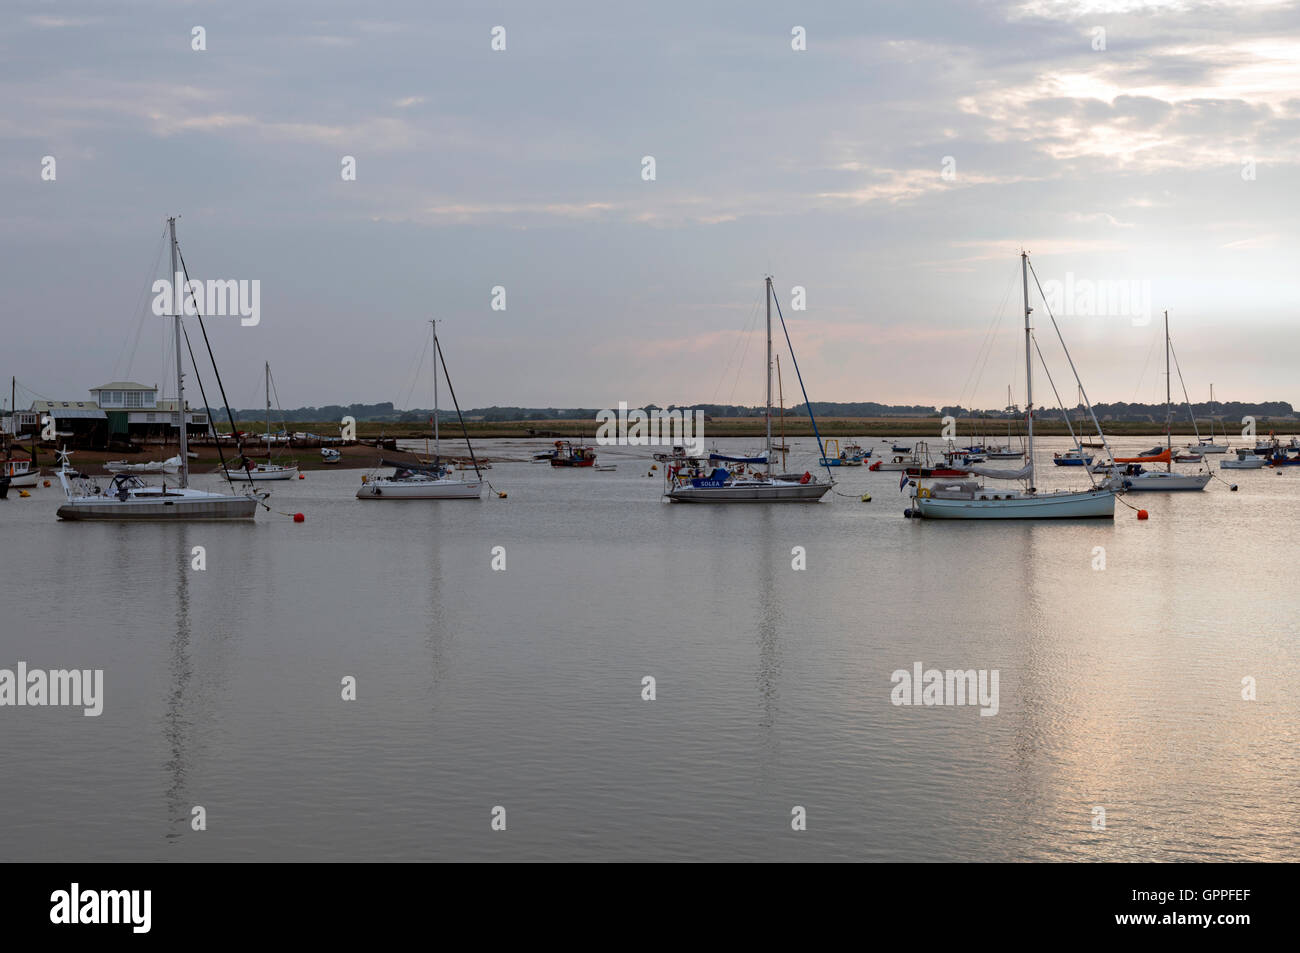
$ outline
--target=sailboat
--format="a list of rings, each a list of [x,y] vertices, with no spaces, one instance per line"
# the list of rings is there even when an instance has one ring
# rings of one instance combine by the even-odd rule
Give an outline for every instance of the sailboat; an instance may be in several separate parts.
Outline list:
[[[1146,470],[1139,464],[1130,466],[1122,477],[1123,488],[1131,492],[1154,491],[1190,491],[1203,490],[1212,477],[1207,469],[1191,475],[1172,471],[1173,454],[1172,447],[1172,407],[1170,358],[1171,348],[1167,310],[1164,314],[1165,330],[1167,394],[1166,399],[1166,445],[1164,453],[1166,470]]]
[[[415,464],[380,460],[381,465],[394,467],[394,472],[387,477],[373,478],[363,475],[363,483],[356,493],[357,500],[480,500],[485,483],[471,445],[470,452],[477,479],[469,480],[450,477],[451,468],[441,460],[438,421],[438,367],[441,362],[445,373],[445,367],[436,330],[436,320],[430,320],[433,346],[433,382],[434,412],[432,420],[434,451],[432,461],[426,464]],[[468,446],[469,439],[462,420],[462,429]]]
[[[1004,446],[990,446],[987,451],[987,459],[1021,459],[1024,455],[1024,448],[1017,450],[1012,448],[1012,425],[1010,415],[1013,411],[1014,405],[1012,401],[1011,386],[1008,384],[1008,401],[1006,411],[1008,415],[1008,426],[1007,441]]]
[[[938,479],[926,487],[917,479],[910,509],[904,515],[935,519],[1113,518],[1115,491],[1109,487],[1094,485],[1091,489],[1079,491],[1067,490],[1039,493],[1035,485],[1032,384],[1032,357],[1033,343],[1027,280],[1028,255],[1021,251],[1022,281],[1024,303],[1027,407],[1026,413],[1027,465],[1018,470],[1003,470],[972,464],[967,466],[970,472],[989,478],[1024,481],[1024,490],[1005,490],[991,489],[973,480],[947,481]]]
[[[808,471],[798,481],[782,479],[772,473],[773,442],[772,437],[772,303],[775,296],[770,275],[765,280],[766,312],[766,433],[765,452],[761,462],[765,469],[762,473],[732,473],[724,467],[715,467],[706,473],[685,458],[673,460],[665,469],[665,496],[670,502],[693,503],[737,503],[818,502],[831,488],[831,482],[822,483]],[[817,434],[815,418],[805,390],[804,401]],[[818,443],[824,458],[826,451],[818,433]]]
[[[1203,454],[1224,454],[1228,452],[1228,448],[1225,434],[1225,443],[1215,443],[1214,438],[1214,419],[1213,412],[1214,398],[1213,383],[1210,383],[1210,434],[1208,440],[1198,440],[1197,444],[1188,446]]]
[[[244,458],[242,466],[233,462],[226,470],[228,477],[233,480],[252,482],[287,480],[296,479],[299,474],[299,469],[296,463],[287,466],[271,463],[272,449],[272,435],[270,425],[271,393],[271,379],[268,361],[265,366],[266,406],[266,429],[265,436],[267,451],[267,462],[263,463]]]
[[[189,487],[189,464],[183,371],[183,336],[180,309],[173,306],[177,312],[174,316],[177,396],[177,424],[179,433],[180,463],[177,485],[152,486],[132,473],[119,473],[113,476],[106,489],[93,480],[79,476],[69,465],[69,453],[65,448],[59,455],[61,465],[58,474],[67,501],[56,510],[58,518],[69,521],[108,520],[217,520],[252,519],[259,501],[259,496],[215,493]],[[175,229],[175,217],[170,217],[168,223],[170,236],[172,275],[178,275],[178,247]]]

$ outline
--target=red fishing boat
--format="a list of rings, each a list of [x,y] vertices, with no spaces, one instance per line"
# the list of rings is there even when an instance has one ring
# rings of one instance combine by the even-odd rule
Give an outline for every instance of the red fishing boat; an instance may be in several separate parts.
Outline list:
[[[591,467],[595,465],[597,457],[595,449],[591,447],[575,446],[570,442],[557,440],[550,456],[550,463],[552,467]]]

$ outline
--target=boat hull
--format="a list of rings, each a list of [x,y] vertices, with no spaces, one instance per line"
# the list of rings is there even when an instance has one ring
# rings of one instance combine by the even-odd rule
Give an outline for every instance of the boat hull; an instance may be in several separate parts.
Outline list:
[[[1210,474],[1183,474],[1160,471],[1152,471],[1139,476],[1125,478],[1123,482],[1124,488],[1127,492],[1144,492],[1149,491],[1166,492],[1203,490],[1211,478]]]
[[[913,514],[929,519],[997,520],[1028,519],[1114,519],[1114,493],[1108,489],[1078,493],[1046,494],[998,500],[925,498],[913,497]]]
[[[755,485],[710,487],[681,486],[667,492],[666,496],[671,502],[693,503],[817,503],[830,488],[830,484],[809,483],[805,484],[787,484],[763,486]]]
[[[440,481],[399,481],[375,480],[363,484],[357,491],[356,498],[363,500],[481,500],[483,481],[444,480]]]
[[[263,482],[296,479],[299,473],[297,466],[274,470],[255,470],[251,471],[239,469],[230,470],[226,471],[230,480],[246,482]]]
[[[1252,460],[1224,460],[1219,463],[1221,469],[1262,469],[1266,462],[1263,458],[1257,458]]]
[[[210,499],[147,500],[68,502],[58,508],[57,517],[67,521],[215,521],[253,519],[258,501],[249,497],[236,497],[214,494]]]

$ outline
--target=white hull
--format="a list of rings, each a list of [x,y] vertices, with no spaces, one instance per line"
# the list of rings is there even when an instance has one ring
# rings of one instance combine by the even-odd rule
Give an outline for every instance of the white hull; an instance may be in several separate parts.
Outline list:
[[[1197,474],[1183,474],[1164,471],[1149,471],[1133,477],[1125,477],[1123,481],[1124,489],[1129,492],[1152,491],[1195,491],[1204,489],[1212,477],[1209,473]]]
[[[101,521],[214,520],[252,519],[255,514],[257,503],[255,498],[212,493],[190,489],[150,487],[131,492],[125,501],[112,496],[73,497],[57,509],[57,516],[64,520],[97,520]]]
[[[1198,445],[1189,445],[1189,449],[1204,454],[1222,454],[1227,453],[1228,449],[1227,445],[1221,445],[1210,443],[1205,443]]]
[[[31,473],[10,477],[10,486],[17,489],[28,488],[35,488],[38,484],[38,474]]]
[[[378,479],[369,481],[358,489],[356,497],[362,500],[440,500],[481,499],[483,481],[441,480],[400,480]]]
[[[1027,495],[982,491],[973,498],[946,499],[933,497],[913,497],[913,513],[924,518],[937,519],[1063,519],[1114,518],[1114,491],[1100,489],[1090,491],[1035,494]]]
[[[279,467],[264,467],[260,465],[253,470],[235,469],[226,471],[230,481],[258,482],[296,479],[299,472],[297,466]]]
[[[771,483],[744,482],[716,487],[677,486],[665,494],[670,501],[689,503],[754,503],[817,502],[830,488],[830,484],[818,483],[803,484],[775,482]]]
[[[37,486],[39,477],[39,470],[32,472],[28,461],[12,461],[6,462],[0,461],[0,476],[6,475],[10,476],[10,487],[19,489],[26,488],[33,488]]]
[[[1220,469],[1262,469],[1268,461],[1264,457],[1258,456],[1248,456],[1244,458],[1228,459],[1220,461]]]

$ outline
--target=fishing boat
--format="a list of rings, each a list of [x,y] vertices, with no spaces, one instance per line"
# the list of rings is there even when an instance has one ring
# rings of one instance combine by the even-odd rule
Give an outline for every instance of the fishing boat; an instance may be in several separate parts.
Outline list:
[[[920,442],[915,445],[917,463],[904,467],[904,471],[908,477],[921,477],[925,478],[934,477],[951,478],[968,476],[969,470],[948,464],[936,464],[932,463],[927,442]]]
[[[228,477],[233,480],[253,482],[292,480],[298,478],[299,472],[298,464],[282,465],[271,462],[273,437],[270,425],[271,397],[271,377],[268,361],[265,365],[266,406],[266,421],[265,436],[267,455],[267,461],[263,463],[245,457],[226,468]],[[284,442],[288,442],[287,433]]]
[[[1005,470],[971,464],[971,472],[979,476],[1010,481],[1023,481],[1024,490],[1000,490],[988,487],[975,480],[933,480],[928,487],[916,479],[911,508],[904,515],[933,519],[1039,519],[1113,518],[1115,491],[1108,486],[1096,485],[1081,491],[1070,490],[1039,492],[1035,485],[1033,428],[1032,353],[1034,345],[1028,296],[1028,254],[1021,252],[1025,334],[1027,465],[1017,470]]]
[[[576,446],[569,441],[563,441],[557,440],[550,456],[550,466],[555,467],[584,468],[592,467],[596,464],[597,454],[595,448],[588,446]]]
[[[903,454],[908,454],[912,452],[913,448],[911,445],[905,445],[897,443],[891,443],[891,452]]]
[[[30,460],[10,460],[0,461],[0,473],[9,480],[9,485],[15,489],[33,488],[37,486],[40,473],[39,469],[32,471]]]
[[[339,450],[331,448],[322,448],[321,453],[322,463],[327,464],[336,464],[340,462],[342,458],[342,454]]]
[[[856,442],[852,442],[845,445],[844,450],[845,454],[861,463],[864,462],[871,457],[873,452],[871,448],[865,448]]]
[[[775,298],[771,276],[765,278],[766,324],[766,426],[765,449],[762,459],[763,472],[748,471],[743,474],[734,474],[725,467],[714,467],[707,473],[698,465],[688,466],[685,460],[665,465],[665,497],[673,503],[749,503],[818,502],[832,487],[827,469],[828,482],[821,482],[809,472],[804,473],[798,481],[781,479],[772,473],[773,444],[772,423],[773,398],[772,387],[773,358],[772,347],[772,305]],[[823,458],[827,456],[805,389],[804,404],[808,410]],[[789,336],[777,303],[778,313],[789,346]],[[798,368],[791,345],[790,352],[797,374]]]
[[[159,473],[174,474],[178,472],[182,463],[180,456],[175,456],[163,461],[150,461],[143,463],[130,463],[126,460],[112,461],[105,463],[104,468],[111,473]]]
[[[899,471],[922,466],[922,461],[909,453],[894,455],[890,461],[880,460],[873,463],[867,468],[871,471]]]
[[[1221,469],[1260,469],[1269,461],[1266,457],[1258,455],[1244,448],[1236,450],[1235,458],[1221,460],[1219,464]]]
[[[77,475],[69,465],[70,452],[64,449],[60,452],[59,478],[67,500],[56,512],[60,519],[73,521],[186,520],[229,520],[253,518],[259,503],[265,495],[215,493],[191,488],[189,484],[189,462],[183,366],[184,338],[181,309],[173,306],[173,323],[175,340],[177,399],[180,467],[176,484],[149,485],[134,473],[118,473],[113,476],[107,487],[102,487],[94,480]],[[176,237],[175,217],[168,218],[171,251],[171,275],[180,275],[178,263],[179,249]]]
[[[1094,457],[1090,455],[1085,456],[1081,449],[1073,449],[1053,454],[1053,463],[1057,466],[1087,466],[1092,464]]]
[[[476,479],[464,479],[453,477],[449,466],[441,462],[438,420],[438,369],[441,364],[445,374],[446,367],[436,329],[436,321],[430,320],[433,349],[433,383],[434,413],[432,419],[434,453],[433,462],[426,464],[415,464],[380,460],[380,466],[393,466],[393,473],[387,476],[372,478],[370,474],[364,475],[356,496],[359,500],[480,500],[486,482],[482,477],[457,403],[457,414],[471,457],[475,462]],[[448,375],[448,386],[455,404],[455,395]]]
[[[1122,476],[1111,478],[1121,480],[1123,488],[1130,492],[1158,491],[1163,492],[1203,490],[1213,475],[1207,470],[1203,469],[1194,474],[1181,473],[1173,471],[1172,430],[1173,411],[1171,386],[1172,376],[1170,361],[1173,353],[1169,329],[1167,309],[1164,313],[1164,322],[1166,361],[1166,445],[1161,454],[1165,459],[1166,470],[1148,470],[1143,467],[1130,465]],[[1186,402],[1191,413],[1190,401]],[[1127,462],[1117,458],[1116,462]],[[1195,421],[1193,412],[1193,424],[1195,430]]]
[[[841,450],[838,439],[834,438],[825,439],[825,447],[828,451],[827,455],[819,458],[818,465],[823,467],[842,466],[863,466],[863,460],[861,456],[849,453],[845,450]]]

